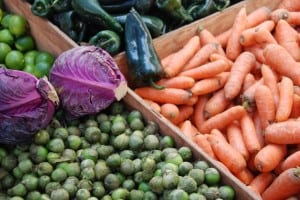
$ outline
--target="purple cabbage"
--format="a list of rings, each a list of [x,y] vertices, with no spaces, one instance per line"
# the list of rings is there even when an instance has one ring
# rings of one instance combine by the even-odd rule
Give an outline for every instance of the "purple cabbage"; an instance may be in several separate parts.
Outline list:
[[[39,79],[32,75],[26,72],[16,70],[12,70],[1,67],[0,70],[0,143],[5,144],[16,144],[30,142],[34,134],[39,130],[46,127],[49,123],[54,115],[55,109],[59,102],[57,94],[52,85],[48,81],[46,77]]]
[[[71,117],[78,117],[91,114],[95,114],[107,107],[116,100],[122,99],[127,94],[127,82],[114,60],[109,53],[99,47],[91,45],[92,46],[78,46],[61,53],[56,59],[50,72],[49,78],[56,90],[59,96],[63,108]]]

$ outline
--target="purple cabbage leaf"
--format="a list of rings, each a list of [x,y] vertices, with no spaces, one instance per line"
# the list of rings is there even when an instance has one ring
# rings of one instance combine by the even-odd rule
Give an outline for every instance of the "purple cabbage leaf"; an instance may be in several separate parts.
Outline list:
[[[95,114],[109,106],[113,102],[116,100],[120,100],[127,94],[127,82],[123,74],[122,74],[114,60],[109,53],[99,47],[91,45],[89,46],[78,46],[61,53],[56,59],[51,69],[49,77],[50,81],[55,88],[59,96],[63,108],[70,116],[77,117],[91,114]]]
[[[17,144],[30,142],[37,131],[46,127],[49,123],[54,115],[56,106],[58,106],[59,102],[58,96],[52,85],[48,81],[46,77],[39,79],[32,75],[26,72],[15,70],[11,70],[0,66],[0,143],[5,144]]]

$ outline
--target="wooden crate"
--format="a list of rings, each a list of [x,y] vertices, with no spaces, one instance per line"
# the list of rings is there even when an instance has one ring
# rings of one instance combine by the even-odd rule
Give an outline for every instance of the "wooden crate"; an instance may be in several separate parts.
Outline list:
[[[154,39],[154,45],[158,53],[160,58],[162,58],[171,53],[179,50],[191,36],[195,35],[199,26],[203,26],[215,34],[221,33],[231,27],[235,16],[239,9],[244,6],[246,7],[248,14],[259,7],[264,6],[274,9],[281,0],[245,0],[224,10],[224,11],[216,13],[173,31]],[[135,94],[133,90],[129,89],[127,95],[123,98],[126,104],[133,109],[137,109],[142,112],[145,119],[154,121],[159,124],[162,135],[170,135],[175,139],[178,146],[189,146],[193,151],[195,157],[206,161],[212,166],[218,169],[221,173],[223,183],[233,186],[236,191],[237,199],[244,200],[257,200],[262,198],[250,190],[218,162],[211,158],[196,145],[191,141],[185,138],[182,132],[161,115],[150,108],[139,96]],[[64,51],[76,46],[78,45],[69,38],[53,24],[46,20],[33,15],[30,9],[30,5],[24,1],[20,0],[4,0],[6,8],[12,12],[24,15],[27,19],[31,28],[31,32],[37,43],[39,49],[48,51],[49,52],[56,56]],[[127,69],[125,53],[123,52],[114,57],[116,62],[123,73],[126,77],[128,72]]]

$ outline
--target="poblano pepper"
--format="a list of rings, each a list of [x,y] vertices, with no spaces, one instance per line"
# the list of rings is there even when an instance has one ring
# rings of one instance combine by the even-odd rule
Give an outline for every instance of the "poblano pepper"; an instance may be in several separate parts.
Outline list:
[[[188,13],[192,16],[194,20],[202,18],[207,16],[217,11],[223,10],[224,9],[230,5],[230,0],[220,0],[216,1],[212,0],[205,0],[203,1],[199,1],[192,4],[187,8]]]
[[[72,8],[71,5],[71,0],[52,0],[52,7],[55,13],[56,12],[64,12],[70,10]]]
[[[117,54],[120,50],[121,43],[119,35],[114,32],[110,30],[101,30],[103,31],[99,31],[98,33],[91,37],[88,43],[100,47],[108,52],[112,55],[113,55]]]
[[[193,21],[193,19],[192,17],[183,6],[181,2],[181,0],[156,0],[155,5],[161,10],[165,12],[170,16],[181,23],[184,23]]]
[[[162,68],[160,60],[154,47],[150,33],[148,29],[138,13],[135,9],[131,9],[130,13],[127,15],[125,25],[125,50],[127,61],[130,82],[132,82],[132,87],[138,87],[142,86],[151,85],[159,88],[154,82],[164,77],[164,72]]]
[[[34,0],[34,1],[31,7],[31,10],[33,14],[41,17],[46,17],[50,15],[52,11],[51,6],[51,0]]]
[[[97,0],[72,0],[71,4],[73,9],[77,14],[88,22],[92,22],[101,26],[102,26],[107,29],[112,30],[118,33],[118,34],[122,34],[123,32],[123,27],[107,12],[103,9]]]

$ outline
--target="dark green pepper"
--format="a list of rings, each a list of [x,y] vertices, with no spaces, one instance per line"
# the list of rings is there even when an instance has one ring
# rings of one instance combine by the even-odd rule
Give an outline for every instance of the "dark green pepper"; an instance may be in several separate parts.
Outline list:
[[[76,15],[75,11],[71,10],[71,11],[64,12],[54,15],[53,14],[53,19],[54,23],[58,25],[59,28],[65,33],[73,40],[78,43],[82,42],[86,34],[86,23],[85,23],[79,19],[80,18]]]
[[[129,12],[129,10],[133,7],[134,7],[136,0],[125,0],[127,1],[123,1],[119,3],[115,3],[103,5],[101,5],[102,8],[109,13],[120,13]]]
[[[156,37],[161,35],[165,33],[166,31],[166,26],[164,22],[164,21],[159,18],[155,16],[145,15],[141,15],[141,17],[143,21],[146,25],[150,32],[152,37]],[[125,14],[113,15],[113,16],[120,24],[124,25],[126,21],[126,18],[128,14],[127,13]]]
[[[100,47],[105,50],[112,55],[113,55],[117,54],[120,50],[120,48],[121,44],[119,35],[114,32],[110,30],[104,30],[100,31],[95,35],[91,37],[88,43]]]
[[[70,10],[72,8],[71,5],[71,0],[52,0],[52,7],[55,13],[56,12],[64,12]]]
[[[217,11],[222,10],[230,5],[230,0],[220,0],[216,3],[215,1],[211,0],[205,0],[204,2],[191,4],[187,9],[187,10],[194,20],[202,18],[207,16]]]
[[[52,12],[51,5],[51,0],[34,0],[34,1],[31,7],[31,10],[33,14],[41,17],[45,17],[49,16]]]
[[[193,19],[192,17],[183,6],[181,2],[181,0],[156,0],[155,5],[161,10],[167,13],[168,15],[181,23],[184,23],[193,21]]]
[[[89,22],[93,22],[107,29],[112,30],[119,34],[123,34],[123,27],[108,13],[102,8],[97,0],[88,0],[90,1],[82,0],[72,0],[71,4],[75,12],[81,17]]]
[[[134,8],[141,14],[148,13],[150,10],[154,5],[154,0],[136,0],[136,2]]]
[[[130,82],[132,82],[132,87],[138,87],[153,84],[154,87],[158,86],[153,83],[165,76],[161,65],[160,60],[154,47],[150,33],[144,22],[142,21],[141,17],[135,9],[133,8],[127,16],[125,26],[125,50],[127,62],[129,73]]]
[[[108,5],[111,4],[120,3],[124,0],[98,0],[99,4],[102,5]]]
[[[228,7],[231,3],[231,1],[229,0],[214,0],[216,9],[219,11],[221,11]]]

